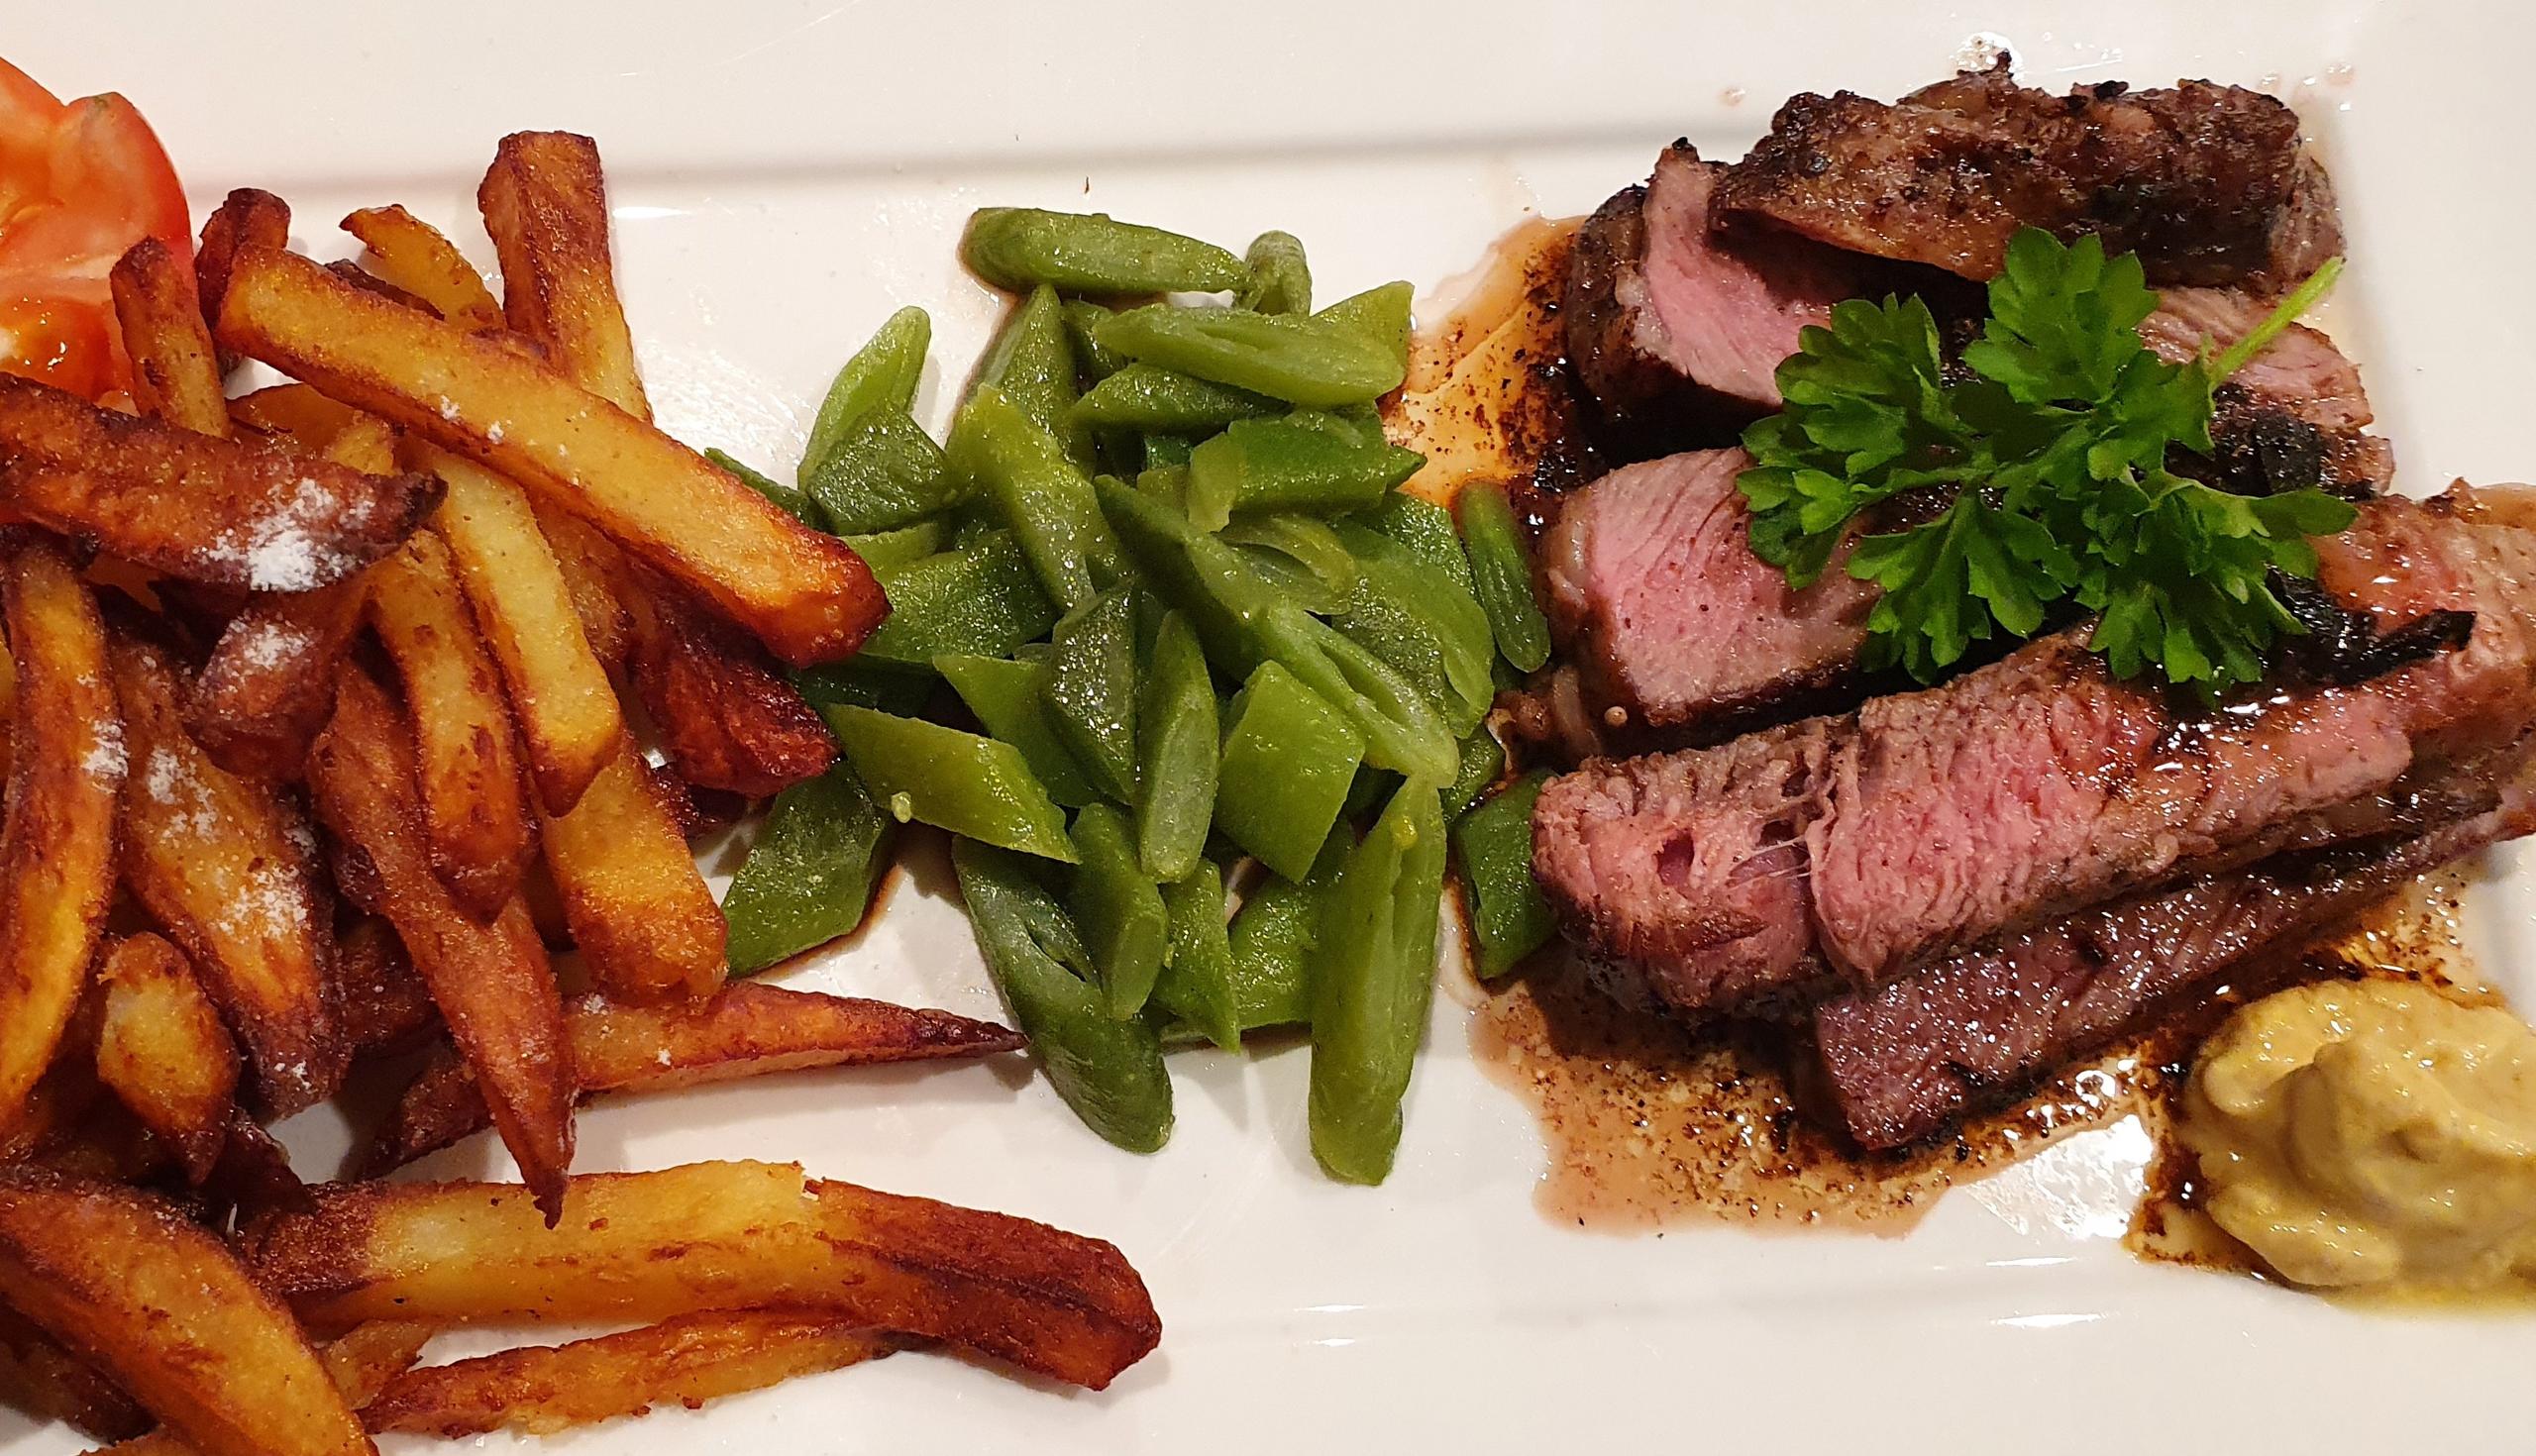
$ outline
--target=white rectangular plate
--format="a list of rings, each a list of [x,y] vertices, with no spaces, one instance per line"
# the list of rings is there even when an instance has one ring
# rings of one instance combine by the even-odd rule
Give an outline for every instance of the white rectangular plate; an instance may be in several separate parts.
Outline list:
[[[147,15],[65,6],[9,27],[7,55],[62,95],[121,89],[157,124],[203,211],[234,185],[267,186],[295,204],[301,244],[329,258],[349,251],[331,224],[351,207],[398,200],[457,231],[488,262],[471,202],[495,138],[518,127],[566,127],[598,137],[610,166],[628,305],[663,421],[686,439],[779,468],[793,459],[824,376],[895,305],[931,308],[938,342],[923,406],[937,426],[999,304],[955,265],[957,228],[982,203],[1097,208],[1236,244],[1268,226],[1304,237],[1325,297],[1404,275],[1431,294],[1523,215],[1586,212],[1680,134],[1733,156],[1794,89],[1892,94],[1945,73],[1976,32],[1998,32],[2036,84],[2197,75],[2273,87],[2298,102],[2336,168],[2355,259],[2334,327],[2360,350],[2408,488],[2512,477],[2536,455],[2522,427],[2536,359],[2536,274],[2519,259],[2534,211],[2512,144],[2530,25],[2515,6],[2373,3],[1640,6],[1091,3],[970,6],[438,3],[300,7],[233,2]],[[638,1169],[723,1156],[799,1160],[821,1174],[1021,1213],[1115,1240],[1148,1278],[1167,1326],[1163,1349],[1102,1396],[1060,1393],[921,1354],[559,1439],[568,1451],[1415,1451],[1669,1441],[1689,1449],[2020,1450],[2072,1441],[2081,1448],[2496,1449],[2523,1443],[2536,1323],[2363,1314],[2248,1282],[2136,1264],[2118,1245],[2147,1150],[2135,1128],[2094,1132],[1946,1201],[1908,1237],[1760,1235],[1720,1227],[1624,1238],[1550,1226],[1532,1205],[1543,1156],[1528,1110],[1472,1065],[1463,1009],[1443,996],[1414,1095],[1399,1173],[1379,1191],[1335,1187],[1314,1172],[1302,1130],[1303,1055],[1179,1054],[1180,1131],[1150,1160],[1110,1151],[1017,1068],[806,1076],[592,1107],[582,1121],[581,1167]],[[1000,1015],[938,864],[918,864],[873,934],[785,974],[787,982]],[[2474,894],[2486,968],[2513,983],[2535,902],[2503,853]],[[286,1129],[307,1170],[330,1168],[348,1135],[317,1113]],[[0,1414],[0,1447],[46,1456],[78,1443]],[[441,1175],[507,1172],[497,1153],[473,1143],[426,1166]]]

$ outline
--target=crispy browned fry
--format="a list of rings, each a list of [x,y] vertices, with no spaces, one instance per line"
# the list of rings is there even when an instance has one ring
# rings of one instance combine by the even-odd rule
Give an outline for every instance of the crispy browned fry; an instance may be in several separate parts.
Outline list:
[[[306,1212],[315,1206],[307,1187],[291,1167],[286,1153],[264,1128],[241,1112],[233,1115],[218,1163],[197,1194],[203,1205],[198,1221],[216,1230],[245,1223],[268,1212]]]
[[[627,653],[627,621],[613,583],[626,574],[622,553],[588,522],[550,503],[532,500],[537,519],[562,571],[589,647],[605,668],[612,672],[624,665]]]
[[[428,301],[348,260],[338,260],[325,264],[326,270],[336,277],[364,291],[408,309],[437,318],[440,312]]]
[[[813,1068],[974,1058],[1020,1048],[1023,1038],[1004,1027],[943,1012],[738,981],[727,986],[710,1001],[696,1006],[631,1007],[593,995],[576,999],[567,1012],[579,1089],[584,1096],[610,1091],[658,1091]],[[488,1125],[484,1106],[463,1062],[444,1045],[417,1073],[362,1164],[358,1176],[378,1176]]]
[[[274,250],[246,250],[238,260],[217,336],[239,349],[459,455],[467,456],[587,519],[639,558],[758,636],[788,664],[806,666],[850,656],[886,614],[886,600],[868,568],[842,543],[808,528],[662,432],[500,344],[361,293],[306,260]]]
[[[366,572],[309,592],[262,595],[251,599],[230,621],[185,703],[187,727],[218,764],[234,773],[269,780],[296,780],[312,740],[331,711],[336,670],[361,627],[368,590]],[[342,415],[331,423],[315,416],[293,423],[287,432],[302,444],[322,438],[324,454],[337,463],[374,475],[394,469],[393,432],[377,418],[343,409],[311,393],[305,396]]]
[[[64,1421],[96,1440],[121,1441],[137,1435],[153,1424],[150,1415],[109,1378],[76,1357],[41,1329],[0,1302],[0,1404],[43,1418]]]
[[[390,927],[382,921],[367,917],[356,922],[340,937],[335,966],[345,1033],[356,1057],[390,1055],[415,1049],[440,1029],[441,1021],[428,989]]]
[[[242,1236],[249,1265],[306,1318],[326,1326],[384,1316],[433,1320],[657,1320],[700,1309],[790,1305],[831,1310],[870,1327],[943,1339],[1058,1379],[1098,1389],[1156,1346],[1161,1328],[1141,1280],[1113,1246],[1023,1219],[806,1178],[795,1165],[704,1163],[654,1173],[581,1175],[572,1180],[563,1220],[549,1230],[519,1187],[471,1183],[341,1185],[319,1190],[316,1214],[267,1218]]]
[[[10,764],[11,722],[14,717],[17,692],[16,663],[8,650],[5,632],[0,632],[0,782],[5,782]]]
[[[451,554],[508,691],[542,802],[551,813],[571,809],[614,753],[626,729],[616,692],[585,637],[567,582],[524,493],[509,481],[463,459],[418,446],[415,463],[444,479],[450,493],[434,524]]]
[[[604,177],[595,143],[587,137],[562,132],[522,132],[503,138],[478,192],[478,204],[501,265],[505,291],[504,313],[512,329],[546,344],[563,372],[638,418],[650,419],[630,335],[614,283]]]
[[[147,1196],[21,1167],[0,1169],[0,1297],[82,1358],[103,1368],[175,1435],[204,1456],[328,1456],[372,1452],[372,1446],[285,1309],[255,1284],[219,1240]]]
[[[233,421],[285,438],[306,453],[326,453],[338,435],[354,420],[361,417],[359,412],[330,399],[304,384],[284,383],[258,390],[229,401],[228,407]]]
[[[403,680],[416,760],[423,824],[432,866],[464,906],[478,919],[489,919],[514,897],[533,847],[517,749],[518,737],[492,655],[483,642],[447,547],[437,535],[419,534],[369,573],[370,618]]]
[[[394,926],[483,1091],[502,1139],[550,1211],[558,1208],[573,1147],[573,1074],[560,997],[549,959],[522,904],[515,897],[487,924],[466,913],[431,868],[415,783],[414,751],[395,707],[379,684],[358,670],[347,673],[334,718],[311,753],[307,777],[317,811],[341,842],[350,863],[338,872],[348,890]]]
[[[617,999],[632,1002],[707,997],[727,977],[727,925],[683,837],[666,790],[628,738],[571,813],[544,819],[544,853],[571,932],[596,985]]]
[[[833,764],[838,748],[825,723],[760,646],[726,624],[648,582],[628,580],[619,593],[631,623],[630,678],[662,736],[665,749],[684,782],[763,799],[823,773]]]
[[[125,883],[157,923],[184,952],[247,1052],[257,1103],[275,1115],[287,1115],[330,1095],[349,1060],[325,974],[330,937],[308,826],[271,783],[224,772],[186,732],[178,710],[186,692],[177,664],[162,648],[119,632],[109,644],[114,688],[123,703],[132,768],[122,791]]]
[[[619,1416],[639,1416],[672,1402],[692,1409],[707,1401],[765,1388],[798,1376],[836,1369],[891,1353],[890,1341],[823,1310],[771,1309],[690,1314],[621,1333],[550,1347],[528,1347],[407,1372],[392,1381],[362,1413],[372,1431],[420,1433],[450,1438],[486,1433],[507,1426],[543,1435]]]
[[[286,247],[291,213],[283,199],[256,188],[235,189],[203,223],[195,262],[197,293],[206,324],[215,324],[237,251],[243,246],[256,245],[276,248]],[[235,363],[224,350],[221,360],[224,370]]]
[[[411,1322],[375,1321],[358,1326],[317,1349],[319,1363],[347,1405],[360,1412],[389,1384],[408,1371],[434,1332],[429,1326]],[[95,1456],[189,1456],[195,1449],[171,1431],[161,1429],[118,1443]]]
[[[193,1185],[206,1181],[226,1142],[239,1073],[239,1050],[180,951],[160,937],[145,933],[124,937],[107,951],[100,970],[104,990],[96,1058],[99,1079],[172,1150]]]
[[[134,368],[134,398],[144,412],[204,434],[226,436],[231,430],[221,369],[196,293],[192,271],[157,238],[145,238],[131,248],[110,272],[110,287],[125,348]]]
[[[129,763],[122,720],[106,667],[105,634],[95,598],[57,547],[30,534],[0,541],[0,614],[16,665],[18,689],[11,736],[14,748],[0,835],[0,1124],[14,1120],[58,1047],[84,986],[114,885],[115,804]]]
[[[397,204],[356,211],[343,220],[341,226],[365,245],[370,256],[367,266],[378,277],[429,304],[440,316],[471,330],[503,327],[505,320],[482,277],[447,237]]]
[[[423,475],[372,476],[321,460],[205,436],[158,420],[121,414],[32,379],[0,373],[0,507],[178,578],[253,590],[305,591],[348,576],[401,543],[440,501],[440,482]]]

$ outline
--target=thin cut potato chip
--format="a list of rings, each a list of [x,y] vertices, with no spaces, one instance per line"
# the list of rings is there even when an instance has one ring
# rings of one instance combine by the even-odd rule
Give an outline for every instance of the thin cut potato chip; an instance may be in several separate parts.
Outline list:
[[[281,198],[259,189],[245,188],[234,190],[204,222],[194,262],[198,299],[207,326],[215,324],[238,249],[245,246],[287,247],[291,211]],[[236,363],[224,350],[220,360],[224,371]]]
[[[582,1175],[572,1179],[561,1221],[549,1228],[520,1187],[476,1183],[349,1185],[316,1190],[317,1212],[263,1219],[240,1237],[245,1257],[262,1282],[321,1327],[369,1319],[589,1321],[657,1320],[710,1308],[796,1306],[829,1310],[866,1326],[942,1339],[1057,1379],[1099,1390],[1157,1345],[1161,1328],[1142,1281],[1113,1246],[1027,1220],[806,1178],[796,1165],[702,1163],[654,1173]]]
[[[99,1079],[173,1151],[193,1185],[207,1180],[226,1143],[239,1072],[239,1050],[180,950],[158,936],[143,933],[122,938],[106,953],[99,973],[104,991],[96,1057]]]
[[[105,634],[96,599],[56,546],[28,535],[0,545],[0,613],[15,660],[18,687],[11,737],[14,747],[0,835],[0,1124],[15,1119],[55,1053],[84,987],[115,884],[116,801],[129,766],[122,720],[106,662]]]
[[[273,1115],[287,1115],[332,1094],[349,1061],[324,970],[331,952],[328,919],[316,879],[313,836],[296,810],[271,783],[223,771],[185,732],[177,707],[186,692],[177,663],[162,648],[119,632],[108,643],[114,687],[123,705],[132,770],[123,785],[124,882],[155,921],[184,952],[247,1052],[259,1103]]]
[[[543,820],[544,852],[572,934],[596,985],[619,1000],[700,999],[711,994],[727,977],[727,924],[680,830],[665,791],[629,738],[571,812]]]
[[[547,345],[559,368],[630,414],[647,421],[652,417],[640,380],[630,334],[614,282],[604,176],[595,143],[585,136],[557,132],[522,132],[503,138],[478,191],[478,204],[502,267],[508,327]]]
[[[626,1007],[593,994],[573,1002],[566,1013],[579,1089],[584,1096],[602,1092],[665,1090],[813,1068],[974,1058],[1021,1048],[1023,1038],[1001,1026],[939,1011],[736,981],[700,1006]],[[360,1169],[364,1176],[378,1176],[482,1128],[489,1119],[465,1064],[445,1046],[416,1074]]]
[[[453,1439],[507,1427],[544,1435],[619,1416],[641,1416],[657,1405],[675,1404],[693,1409],[706,1401],[765,1388],[798,1376],[837,1369],[891,1353],[889,1338],[857,1328],[831,1311],[767,1309],[684,1315],[642,1328],[551,1347],[526,1347],[410,1371],[393,1380],[363,1412],[366,1423],[376,1432],[411,1432]]]
[[[217,335],[234,347],[455,453],[476,461],[588,520],[640,559],[747,629],[793,667],[835,661],[853,653],[887,613],[886,599],[867,566],[845,544],[806,527],[687,448],[561,375],[504,346],[360,292],[300,257],[251,248],[240,255]]]
[[[588,645],[568,584],[524,493],[510,482],[463,459],[426,447],[417,447],[415,462],[444,480],[450,493],[434,524],[449,551],[508,691],[542,802],[551,813],[570,810],[611,758],[625,729],[621,705],[604,669]]]
[[[407,713],[417,751],[418,786],[431,862],[442,880],[477,919],[489,919],[513,898],[534,850],[513,720],[492,655],[480,635],[447,546],[436,535],[420,533],[369,573],[370,618],[405,685]]]
[[[204,435],[154,419],[124,415],[32,379],[0,372],[0,512],[12,512],[182,580],[255,590],[307,591],[351,574],[394,548],[439,504],[442,488],[428,475],[368,475],[330,462]]]
[[[309,592],[256,596],[230,621],[186,702],[186,721],[191,732],[222,768],[241,775],[277,780],[298,779],[309,745],[331,711],[337,670],[361,627],[369,588],[366,572]],[[343,416],[323,429],[326,456],[337,463],[374,475],[394,469],[393,432],[377,418],[342,409],[312,393],[307,395]],[[314,420],[292,434],[303,441],[317,436]]]
[[[222,372],[196,294],[193,272],[157,238],[145,238],[131,248],[110,271],[110,288],[126,350],[133,365],[135,399],[144,412],[203,434],[225,436],[231,433]]]
[[[503,327],[504,317],[481,276],[447,237],[397,204],[356,211],[341,221],[343,229],[361,241],[370,252],[369,271],[428,304],[444,318],[472,330]]]
[[[374,1449],[285,1308],[251,1280],[221,1241],[154,1197],[30,1167],[0,1167],[0,1298],[79,1355],[105,1370],[192,1450],[211,1456],[346,1456]]]
[[[496,1128],[545,1207],[558,1211],[573,1146],[573,1069],[553,968],[522,903],[515,897],[487,924],[464,910],[430,867],[410,737],[386,691],[366,674],[354,669],[341,686],[335,717],[311,753],[307,779],[318,813],[342,843],[348,861],[338,873],[349,892],[393,924],[485,1093]]]

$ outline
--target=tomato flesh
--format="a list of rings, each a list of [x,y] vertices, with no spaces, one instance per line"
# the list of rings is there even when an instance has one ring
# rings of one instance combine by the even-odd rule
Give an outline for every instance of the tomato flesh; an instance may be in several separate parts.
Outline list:
[[[191,252],[189,220],[180,183],[151,127],[128,101],[113,93],[65,103],[0,59],[0,370],[33,376],[94,398],[129,385],[131,374],[112,312],[109,274],[117,259],[143,237],[157,236],[182,258]]]

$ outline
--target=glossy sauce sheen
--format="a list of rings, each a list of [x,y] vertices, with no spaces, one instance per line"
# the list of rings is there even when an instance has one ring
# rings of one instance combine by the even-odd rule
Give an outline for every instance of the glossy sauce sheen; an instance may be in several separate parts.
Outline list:
[[[2465,872],[2434,874],[2309,949],[2260,962],[2190,1010],[2067,1069],[2015,1104],[1967,1119],[1955,1134],[1898,1154],[1864,1154],[1810,1121],[1799,1106],[1776,1031],[1755,1026],[1692,1037],[1660,1018],[1615,1005],[1559,948],[1489,989],[1463,983],[1459,993],[1472,1007],[1473,1052],[1487,1074],[1533,1107],[1549,1156],[1536,1202],[1552,1222],[1623,1233],[1709,1222],[1787,1228],[1835,1226],[1899,1234],[1951,1188],[2008,1166],[2070,1133],[2139,1116],[2160,1149],[2127,1244],[2143,1257],[2251,1271],[2251,1256],[2191,1205],[2190,1160],[2171,1136],[2172,1111],[2199,1042],[2245,1000],[2295,982],[2337,975],[2398,975],[2448,987],[2481,988],[2457,932],[2457,893]],[[1600,472],[1568,385],[1559,304],[1575,223],[1532,220],[1498,241],[1452,312],[1413,340],[1409,381],[1385,413],[1392,438],[1431,457],[1411,487],[1440,502],[1475,477],[1506,481],[1529,525],[1541,525],[1554,495]]]

